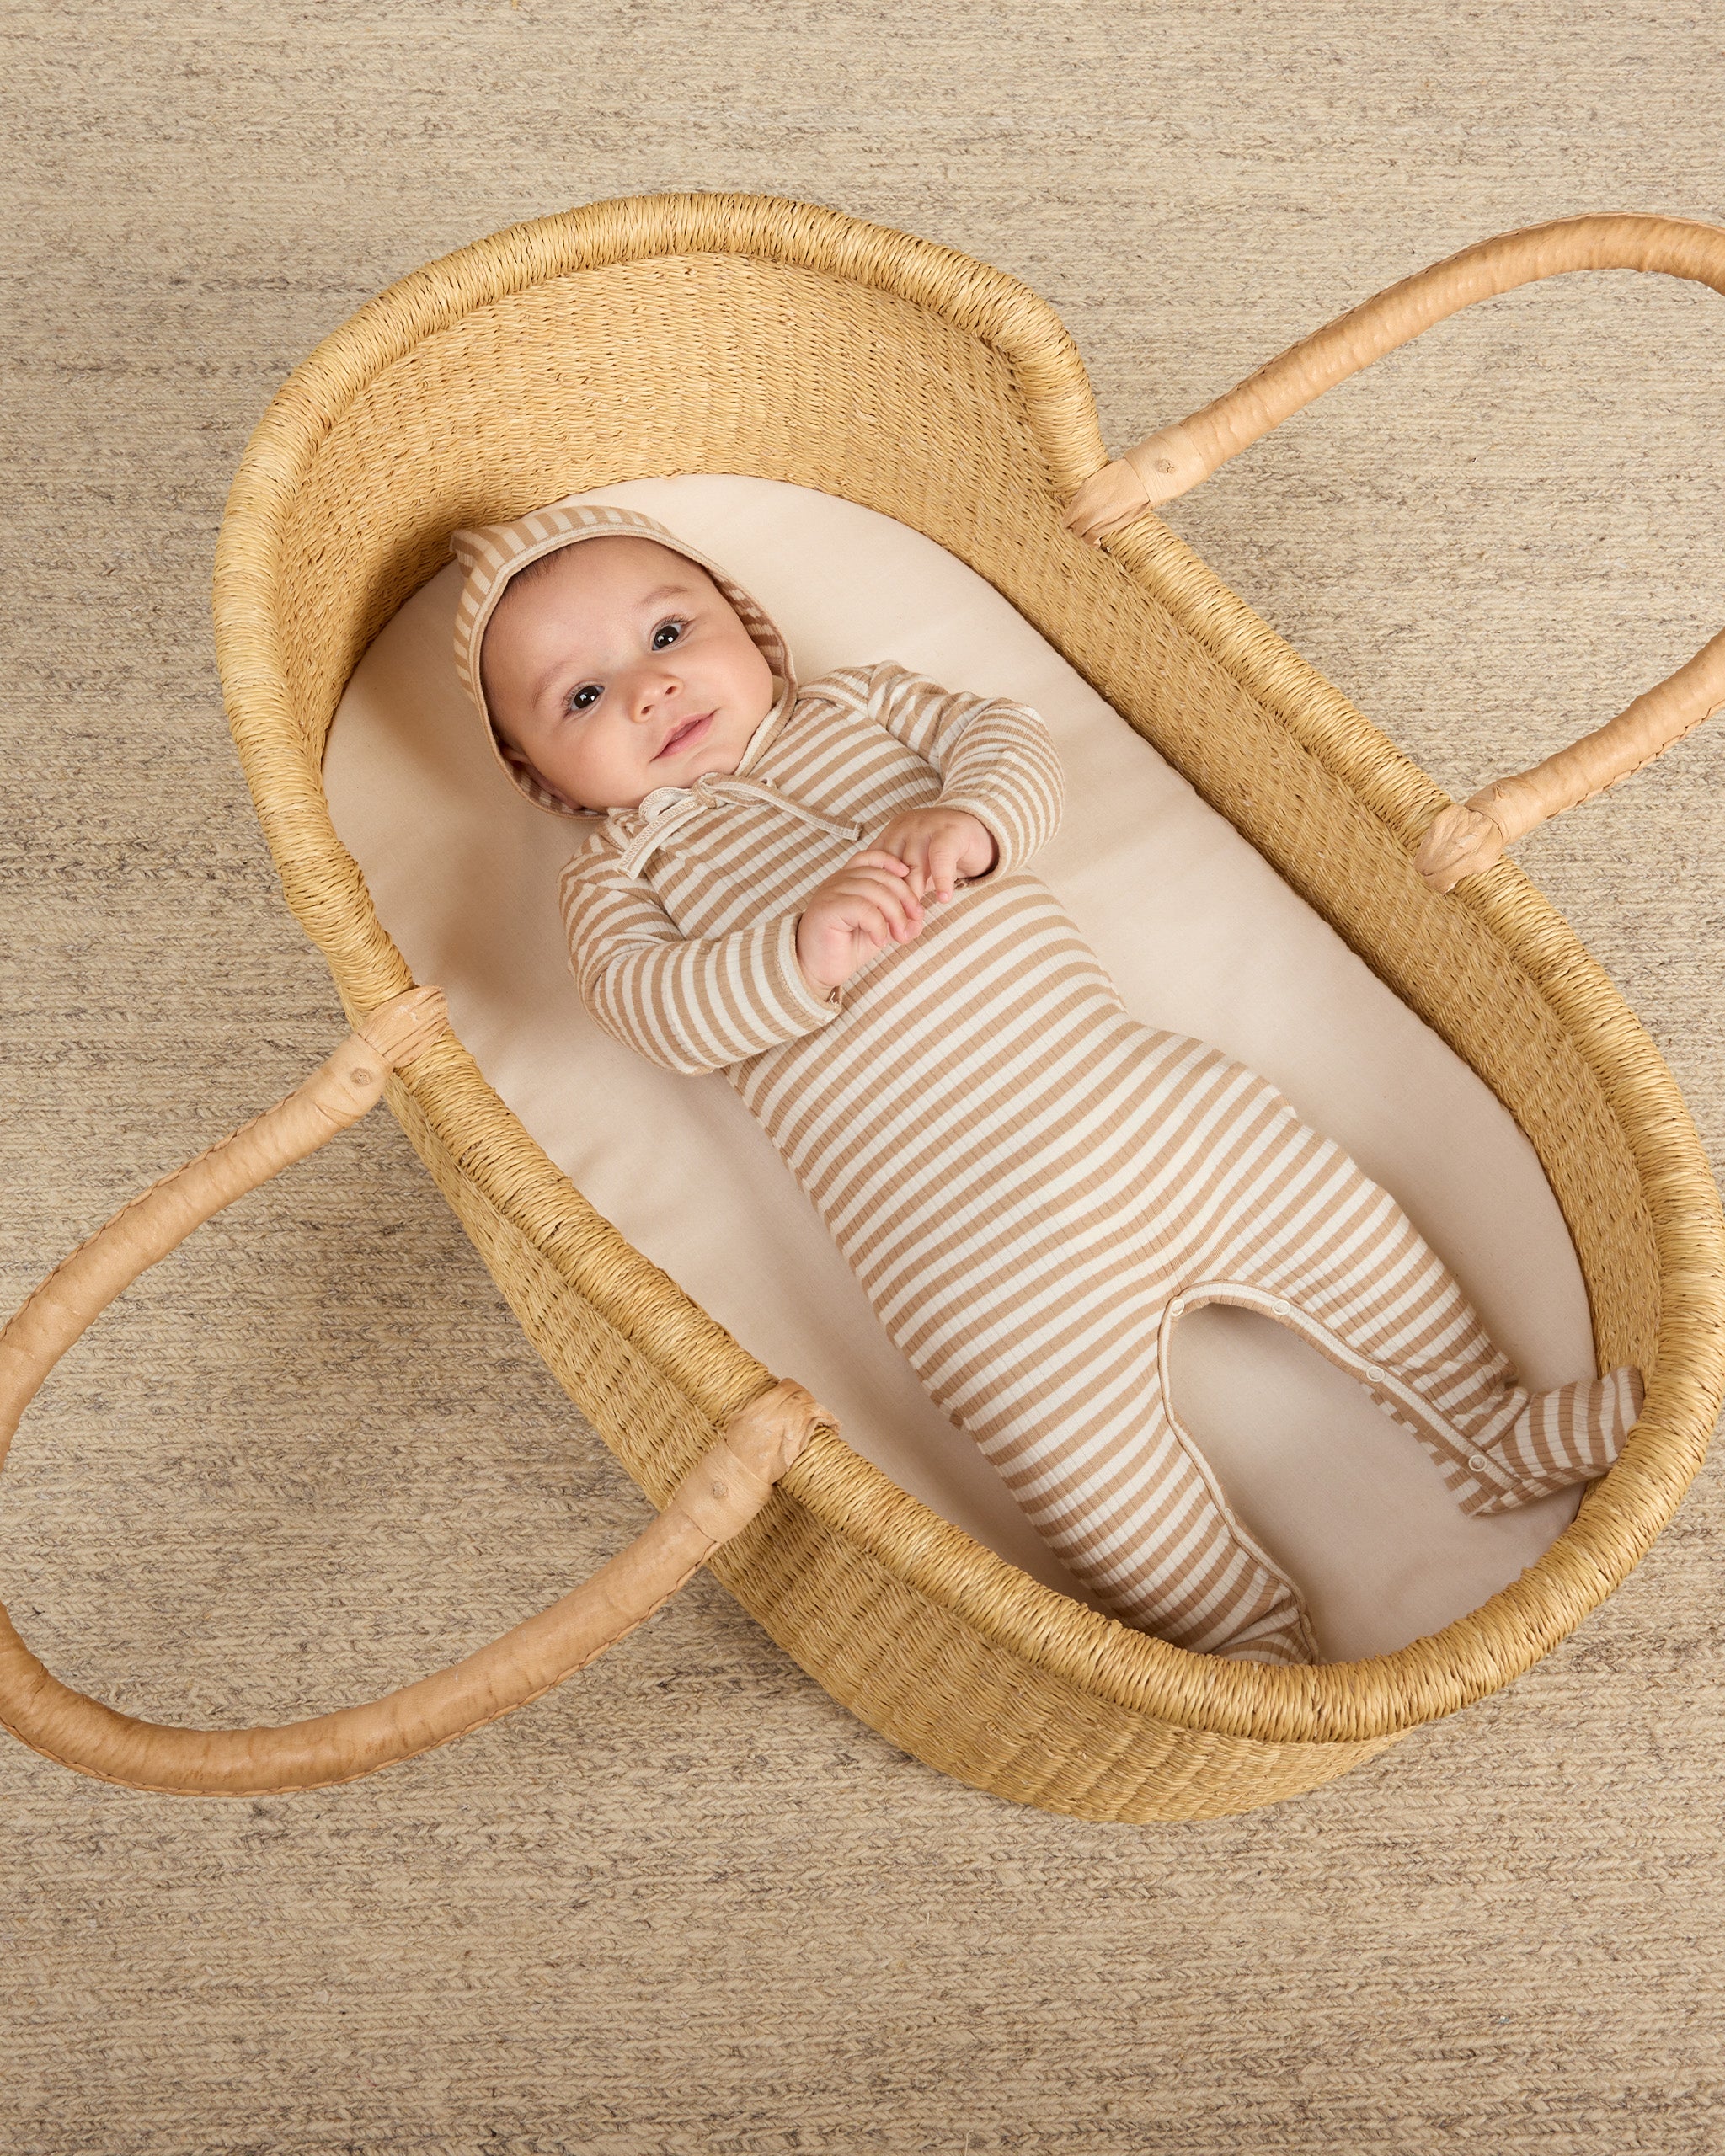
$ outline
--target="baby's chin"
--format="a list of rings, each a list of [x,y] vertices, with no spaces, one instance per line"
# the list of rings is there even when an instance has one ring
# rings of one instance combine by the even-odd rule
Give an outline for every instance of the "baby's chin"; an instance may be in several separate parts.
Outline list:
[[[654,784],[670,783],[682,786],[691,785],[697,776],[713,775],[730,776],[734,773],[741,759],[742,750],[739,749],[731,753],[722,755],[716,751],[709,755],[697,755],[683,766],[676,776],[668,781],[654,779]]]
[[[653,771],[644,774],[632,798],[627,801],[611,800],[601,804],[566,786],[555,787],[563,798],[593,814],[622,813],[639,807],[653,792],[665,788],[689,788],[699,776],[709,775],[730,775],[735,769],[735,759],[724,763],[714,762],[704,765],[697,760],[686,769],[670,771],[662,776]]]

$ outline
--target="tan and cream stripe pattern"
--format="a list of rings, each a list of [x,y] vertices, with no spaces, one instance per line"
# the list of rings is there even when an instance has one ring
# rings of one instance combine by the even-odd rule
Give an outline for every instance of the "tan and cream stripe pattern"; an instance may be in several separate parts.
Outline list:
[[[1423,1443],[1463,1510],[1491,1511],[1602,1472],[1640,1406],[1640,1378],[1622,1370],[1530,1401],[1445,1268],[1394,1202],[1263,1080],[1209,1046],[1136,1022],[1052,892],[1023,865],[1057,827],[1063,800],[1059,758],[1044,722],[1025,707],[955,692],[890,663],[836,671],[774,706],[738,766],[611,813],[563,872],[563,915],[579,992],[599,1023],[652,1059],[686,1074],[719,1070],[738,1090],[820,1213],[888,1331],[943,1411],[975,1438],[1063,1561],[1124,1620],[1192,1649],[1263,1662],[1314,1660],[1316,1650],[1297,1590],[1242,1528],[1168,1403],[1172,1326],[1203,1301],[1230,1302],[1277,1318],[1369,1386],[1389,1415]],[[889,945],[829,999],[810,990],[794,960],[798,905],[895,813],[937,800],[975,813],[996,836],[1000,857],[905,945]]]

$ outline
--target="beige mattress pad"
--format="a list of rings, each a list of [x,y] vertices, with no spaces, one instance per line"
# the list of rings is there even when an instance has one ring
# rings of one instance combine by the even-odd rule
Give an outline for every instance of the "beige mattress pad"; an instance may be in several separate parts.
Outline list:
[[[1489,1090],[985,581],[919,532],[836,496],[753,477],[692,476],[624,483],[579,498],[638,507],[724,566],[784,630],[802,682],[838,666],[892,658],[952,687],[1016,698],[1041,712],[1060,746],[1068,787],[1063,828],[1032,864],[1069,909],[1137,1017],[1210,1040],[1276,1081],[1309,1123],[1343,1143],[1444,1256],[1529,1385],[1541,1390],[1595,1369],[1585,1292],[1568,1233],[1529,1141]],[[534,808],[493,760],[451,657],[459,574],[452,563],[404,604],[361,659],[335,715],[323,771],[334,825],[417,979],[444,988],[456,1029],[502,1099],[594,1206],[765,1364],[806,1385],[839,1419],[845,1440],[943,1517],[1060,1593],[1091,1600],[1041,1542],[969,1438],[938,1413],[880,1325],[814,1209],[723,1076],[684,1077],[650,1065],[602,1033],[579,1004],[560,933],[556,881],[584,828]],[[1461,1516],[1423,1452],[1346,1376],[1267,1318],[1212,1305],[1184,1320],[1173,1348],[1174,1405],[1247,1524],[1304,1588],[1323,1652],[1335,1660],[1391,1651],[1476,1607],[1540,1555],[1574,1514],[1574,1491],[1493,1518]]]

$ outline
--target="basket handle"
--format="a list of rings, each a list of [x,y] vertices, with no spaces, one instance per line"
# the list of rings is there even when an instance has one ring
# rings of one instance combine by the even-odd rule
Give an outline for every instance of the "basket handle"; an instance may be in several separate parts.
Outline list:
[[[1291,347],[1218,399],[1178,423],[1160,430],[1083,483],[1065,514],[1067,527],[1092,542],[1190,488],[1325,391],[1474,302],[1561,273],[1613,267],[1656,271],[1697,281],[1725,294],[1725,227],[1637,212],[1582,215],[1511,232],[1480,242],[1389,287]],[[1602,726],[1529,770],[1497,782],[1439,813],[1425,834],[1414,865],[1439,892],[1497,862],[1508,845],[1551,815],[1588,799],[1635,771],[1725,705],[1725,630],[1688,662]]]
[[[377,1700],[283,1726],[225,1732],[152,1725],[120,1713],[60,1684],[27,1647],[0,1607],[0,1725],[44,1756],[104,1780],[163,1793],[242,1796],[318,1787],[356,1778],[447,1742],[542,1695],[645,1620],[757,1513],[817,1427],[836,1427],[801,1385],[782,1380],[746,1404],[678,1485],[664,1512],[633,1542],[574,1592],[462,1661]],[[131,1201],[56,1267],[0,1333],[0,1465],[24,1409],[62,1354],[125,1288],[216,1212],[354,1123],[381,1098],[391,1071],[427,1049],[448,1027],[441,991],[422,987],[377,1008],[306,1081],[267,1112]]]

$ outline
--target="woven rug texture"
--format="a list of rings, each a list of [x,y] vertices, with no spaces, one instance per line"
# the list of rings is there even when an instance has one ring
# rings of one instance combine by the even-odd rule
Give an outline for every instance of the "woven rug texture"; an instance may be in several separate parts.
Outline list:
[[[1528,1677],[1306,1799],[1213,1825],[1103,1828],[1012,1806],[908,1760],[835,1705],[707,1578],[587,1675],[493,1728],[360,1785],[306,1796],[212,1803],[128,1793],[0,1742],[0,2150],[6,2156],[1304,2156],[1304,2151],[1711,2152],[1725,2146],[1725,1720],[1721,1470],[1712,1463],[1629,1582]],[[692,4],[611,0],[15,0],[0,29],[6,382],[0,626],[0,1301],[6,1308],[126,1199],[296,1084],[344,1030],[324,967],[286,909],[224,726],[208,625],[212,544],[248,433],[291,366],[377,291],[426,260],[515,221],[617,194],[733,188],[801,197],[950,244],[1016,274],[1053,302],[1083,351],[1116,451],[1393,280],[1489,234],[1586,210],[1641,209],[1725,222],[1718,17],[1660,1],[1263,7],[1237,0]],[[0,1495],[0,1590],[29,1644],[64,1680],[131,1713],[195,1724],[290,1720],[379,1694],[470,1650],[590,1572],[649,1511],[544,1369],[394,1122],[382,1111],[147,1275],[54,1377],[19,1436]],[[1719,628],[1725,584],[1725,298],[1621,272],[1560,280],[1477,307],[1327,398],[1167,513],[1215,569],[1453,792],[1530,762],[1616,712]],[[1668,1057],[1716,1162],[1725,1162],[1725,721],[1519,849]]]

